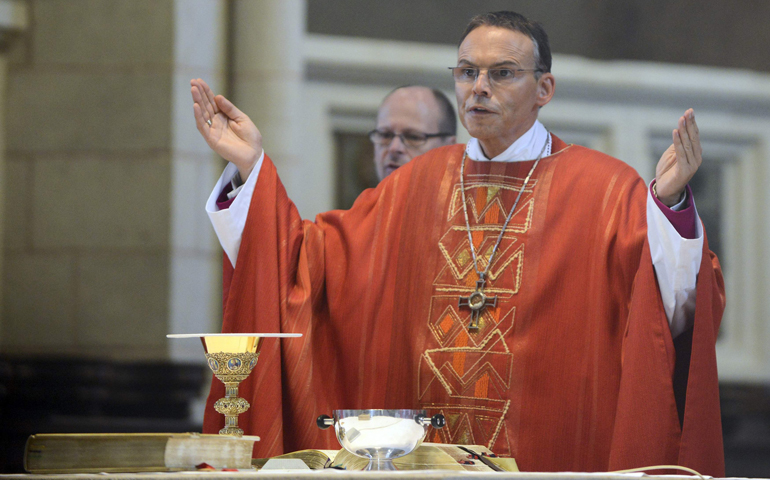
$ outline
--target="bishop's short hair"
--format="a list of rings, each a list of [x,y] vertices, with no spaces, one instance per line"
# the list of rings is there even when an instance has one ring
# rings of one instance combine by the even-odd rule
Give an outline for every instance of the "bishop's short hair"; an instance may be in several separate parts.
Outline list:
[[[533,41],[535,66],[540,72],[536,72],[536,77],[539,77],[541,73],[551,71],[552,57],[548,37],[543,27],[539,22],[533,21],[518,13],[510,11],[499,11],[476,15],[471,19],[458,44],[458,48],[470,32],[477,28],[482,26],[499,27],[519,32],[528,36]]]

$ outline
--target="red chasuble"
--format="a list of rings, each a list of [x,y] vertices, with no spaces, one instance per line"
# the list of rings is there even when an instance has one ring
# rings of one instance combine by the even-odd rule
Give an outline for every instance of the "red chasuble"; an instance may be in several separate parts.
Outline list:
[[[476,333],[467,330],[471,310],[458,306],[458,298],[473,293],[477,281],[463,211],[459,175],[464,145],[435,149],[407,164],[359,197],[351,210],[322,213],[315,222],[303,221],[287,196],[270,159],[265,159],[252,200],[235,271],[225,258],[224,332],[302,332],[302,339],[266,340],[258,364],[240,391],[252,406],[238,421],[247,433],[262,436],[254,455],[264,457],[305,448],[340,448],[332,430],[318,430],[314,419],[335,409],[423,409],[446,415],[447,427],[429,432],[429,441],[486,445],[498,454],[515,457],[522,471],[603,471],[663,464],[680,464],[717,477],[724,474],[715,350],[715,341],[724,306],[724,286],[718,261],[705,244],[698,277],[695,326],[680,349],[675,348],[661,301],[646,236],[646,186],[632,167],[600,153],[553,139],[553,155],[542,159],[524,192],[491,265],[485,294],[498,296],[497,307],[484,310]],[[532,162],[466,162],[465,190],[472,237],[482,270]],[[203,430],[216,433],[223,423],[223,416],[213,411],[212,403],[223,395],[222,383],[214,379]]]

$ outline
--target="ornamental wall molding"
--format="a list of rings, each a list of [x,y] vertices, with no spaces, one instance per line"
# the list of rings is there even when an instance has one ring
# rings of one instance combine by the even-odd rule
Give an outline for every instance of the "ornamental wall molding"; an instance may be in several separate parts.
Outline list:
[[[700,107],[755,116],[770,115],[770,74],[751,71],[712,67],[637,61],[616,61],[596,60],[578,56],[555,54],[553,58],[553,71],[557,81],[557,101],[576,99],[609,103],[630,103],[648,106],[670,106],[672,102],[696,104]],[[308,34],[303,41],[303,53],[306,81],[364,85],[379,85],[424,84],[451,91],[453,86],[447,67],[455,66],[457,50],[455,46],[408,42]]]

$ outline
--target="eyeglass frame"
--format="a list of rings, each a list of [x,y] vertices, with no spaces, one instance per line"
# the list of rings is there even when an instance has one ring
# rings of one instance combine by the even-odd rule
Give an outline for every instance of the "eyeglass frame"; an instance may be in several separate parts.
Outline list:
[[[393,132],[386,132],[391,135],[389,141],[386,143],[377,142],[371,137],[374,135],[385,135],[381,131],[374,129],[367,134],[371,142],[376,145],[385,146],[389,146],[397,136],[399,138],[403,145],[410,148],[416,148],[425,144],[428,140],[432,138],[452,136],[456,134],[443,132],[428,134],[419,132],[418,134],[424,137],[418,144],[414,144],[405,140],[404,136],[404,132],[399,133]],[[410,133],[410,135],[415,135],[415,133]]]
[[[486,70],[488,80],[491,85],[495,85],[500,84],[499,80],[495,81],[489,74],[490,71],[511,70],[514,74],[510,80],[514,80],[517,78],[521,78],[514,72],[525,72],[542,73],[545,71],[541,68],[527,69],[504,67],[484,68],[473,66],[457,66],[455,67],[446,67],[452,72],[452,76],[455,82],[464,84],[476,82],[481,74],[482,70]],[[475,70],[476,72],[472,80],[464,81],[458,80],[455,74],[455,69],[466,69]]]

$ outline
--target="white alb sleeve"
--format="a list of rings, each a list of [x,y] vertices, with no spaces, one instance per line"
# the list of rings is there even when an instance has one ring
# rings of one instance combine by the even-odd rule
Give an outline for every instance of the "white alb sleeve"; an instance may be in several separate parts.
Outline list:
[[[235,268],[243,231],[246,221],[251,200],[264,158],[264,150],[252,172],[231,204],[228,208],[220,210],[216,203],[221,192],[236,174],[237,168],[234,164],[228,163],[207,201],[206,206],[206,211],[222,247]]]
[[[653,264],[658,282],[665,312],[669,322],[672,337],[675,338],[693,325],[696,299],[696,282],[702,256],[703,240],[703,228],[696,211],[696,239],[686,239],[681,237],[677,231],[655,202],[648,188],[647,209],[647,232]],[[694,199],[691,200],[695,209]]]

